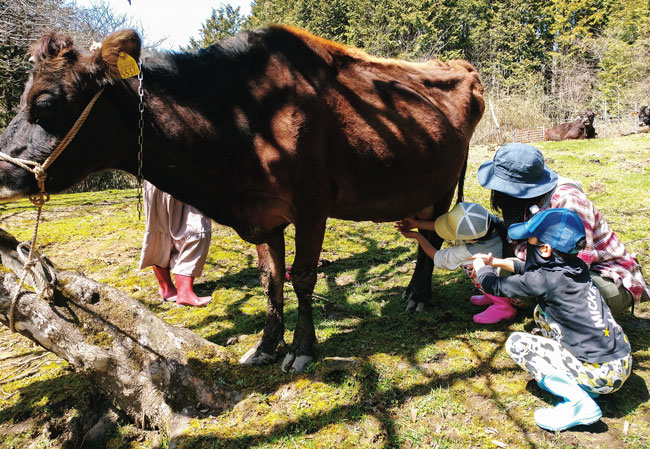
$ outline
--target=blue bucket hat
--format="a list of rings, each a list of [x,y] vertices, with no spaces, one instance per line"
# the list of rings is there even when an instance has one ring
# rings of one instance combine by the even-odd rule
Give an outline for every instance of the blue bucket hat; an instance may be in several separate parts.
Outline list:
[[[523,240],[531,237],[535,237],[542,243],[549,244],[552,248],[565,253],[576,253],[575,249],[578,241],[585,236],[585,230],[583,222],[578,214],[568,209],[562,208],[554,208],[545,210],[537,214],[526,222],[511,225],[508,230],[508,235],[514,240]]]
[[[556,186],[558,177],[557,173],[547,167],[542,154],[538,149],[530,145],[521,143],[510,143],[501,147],[496,153],[493,160],[483,163],[479,168],[477,176],[480,184],[484,187],[504,193],[513,197],[525,199],[539,196],[550,191]]]

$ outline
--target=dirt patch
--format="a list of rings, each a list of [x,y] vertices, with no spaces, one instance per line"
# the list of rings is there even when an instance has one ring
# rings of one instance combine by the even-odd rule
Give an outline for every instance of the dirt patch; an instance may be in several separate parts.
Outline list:
[[[589,193],[597,194],[601,194],[606,193],[607,190],[606,185],[601,182],[597,181],[592,181],[587,188],[587,189]]]
[[[496,412],[496,408],[493,401],[483,396],[478,395],[468,396],[466,403],[467,409],[472,411],[482,422],[489,423],[493,420],[495,416],[499,416]]]
[[[36,428],[37,428],[42,424],[41,420],[32,417],[16,423],[6,424],[0,426],[0,437],[13,436],[18,435],[22,433],[31,431]]]
[[[619,164],[619,169],[623,171],[628,171],[640,174],[644,172],[647,166],[647,163],[640,162],[634,161],[624,161]]]

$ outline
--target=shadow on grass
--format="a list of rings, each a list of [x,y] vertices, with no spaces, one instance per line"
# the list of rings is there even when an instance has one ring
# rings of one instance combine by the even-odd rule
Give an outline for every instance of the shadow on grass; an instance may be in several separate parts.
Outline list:
[[[533,325],[527,318],[532,314],[532,310],[522,310],[515,321],[489,326],[474,325],[470,316],[480,310],[469,304],[472,287],[461,272],[434,277],[434,288],[441,299],[434,309],[417,315],[407,315],[403,310],[402,289],[397,287],[386,290],[373,297],[375,301],[383,303],[378,316],[370,307],[360,309],[366,313],[358,324],[346,325],[339,320],[359,316],[347,309],[346,296],[334,295],[331,301],[342,306],[331,309],[329,300],[314,300],[314,315],[317,329],[326,320],[338,320],[339,331],[318,344],[318,358],[332,356],[360,358],[366,362],[359,379],[363,385],[354,404],[334,407],[328,411],[290,420],[260,432],[228,438],[207,432],[201,435],[179,437],[176,442],[187,447],[201,447],[248,448],[263,443],[285,442],[290,446],[293,439],[316,433],[331,425],[360,418],[365,415],[376,417],[387,439],[376,446],[383,448],[401,447],[403,442],[395,416],[389,409],[405,405],[411,398],[426,395],[434,388],[448,388],[459,382],[467,382],[480,377],[486,382],[487,396],[520,432],[527,447],[537,447],[543,430],[530,431],[533,416],[524,417],[514,412],[509,403],[510,397],[493,384],[492,376],[520,372],[513,362],[502,368],[503,363],[495,363],[495,358],[501,353],[511,326],[523,324],[526,328]],[[473,362],[446,375],[431,374],[430,366],[418,360],[418,353],[435,339],[459,339],[471,351]],[[427,378],[426,382],[407,388],[392,387],[387,389],[381,383],[381,376],[368,359],[382,352],[403,358],[409,365]],[[644,379],[633,373],[622,389],[611,397],[605,396],[601,404],[605,418],[623,418],[648,401],[648,391]],[[269,374],[280,369],[277,363],[269,367],[247,368],[239,374],[253,374],[266,380],[246,388],[246,393],[272,394],[281,389],[283,385],[305,375]],[[607,424],[601,421],[592,425],[575,427],[567,436],[579,432],[601,434],[611,430]],[[504,331],[500,337],[479,339],[472,343],[471,331],[481,330]],[[333,276],[346,270],[336,268],[338,261],[323,270]],[[494,346],[490,353],[479,352],[476,347],[488,343]],[[325,378],[325,382],[340,383],[341,374]],[[532,394],[553,401],[552,395],[536,391]],[[358,279],[370,279],[368,268]],[[443,353],[441,357],[434,357],[434,363],[449,357]],[[289,314],[288,323],[292,324],[296,314]]]
[[[70,373],[51,379],[35,381],[17,391],[18,399],[13,405],[0,409],[0,425],[21,421],[25,419],[35,419],[50,420],[62,417],[74,406],[84,405],[88,407],[92,404],[97,404],[101,394],[94,389],[90,381],[80,374]]]
[[[364,362],[363,372],[358,376],[362,386],[355,402],[350,405],[336,406],[328,411],[294,419],[257,433],[228,438],[207,434],[177,437],[176,443],[183,447],[248,448],[264,442],[271,443],[315,433],[331,425],[366,415],[374,417],[381,425],[385,440],[375,447],[390,448],[400,446],[399,424],[390,409],[403,405],[413,397],[426,395],[436,388],[448,388],[459,382],[464,382],[477,376],[487,376],[491,400],[500,405],[500,395],[490,384],[488,374],[509,373],[513,368],[494,368],[493,359],[502,349],[506,336],[494,340],[495,349],[485,357],[473,350],[473,357],[479,361],[477,366],[471,363],[447,375],[431,374],[431,367],[418,361],[418,352],[436,339],[459,338],[467,346],[472,346],[467,335],[468,330],[482,329],[470,320],[474,309],[467,300],[471,292],[471,284],[461,275],[451,275],[452,281],[444,285],[437,285],[438,293],[443,299],[435,310],[416,315],[407,315],[402,309],[401,288],[394,288],[377,295],[376,300],[384,304],[378,317],[368,308],[361,322],[351,325],[339,324],[339,331],[318,344],[318,358],[334,356],[361,358]],[[420,372],[428,380],[408,388],[387,387],[381,383],[381,375],[369,361],[372,356],[381,353],[401,356],[411,368]],[[237,370],[239,375],[246,375],[265,380],[246,389],[247,394],[257,393],[271,395],[302,374],[272,374],[280,369],[277,363],[269,367],[245,367]],[[328,317],[327,302],[315,302],[314,313],[317,329]],[[509,418],[525,433],[526,425],[510,414]],[[204,367],[209,371],[223,372],[223,366]],[[508,328],[509,323],[491,327],[492,330]],[[339,376],[325,378],[326,382],[336,383]],[[347,318],[354,315],[344,312],[337,319]],[[506,404],[500,406],[507,410]]]
[[[255,434],[224,438],[216,434],[188,435],[177,437],[174,442],[182,447],[239,448],[248,448],[263,443],[273,444],[289,437],[300,437],[318,432],[330,425],[361,418],[365,415],[374,417],[382,426],[381,435],[385,435],[384,440],[373,447],[384,448],[402,447],[398,430],[400,425],[391,409],[404,404],[413,397],[426,395],[434,389],[442,388],[446,389],[461,381],[466,381],[487,371],[491,373],[510,372],[510,368],[495,369],[488,366],[493,355],[482,361],[478,368],[472,366],[458,370],[448,375],[428,375],[426,382],[408,388],[386,387],[381,380],[382,376],[367,359],[369,357],[354,350],[350,351],[365,360],[362,372],[357,376],[361,384],[357,399],[353,404],[334,407],[327,411],[287,421]],[[355,338],[356,334],[365,334],[369,327],[376,327],[390,333],[403,322],[399,320],[389,327],[388,322],[392,319],[387,317],[362,326],[356,332],[341,334],[331,339],[328,346],[335,347],[339,344]],[[341,376],[331,374],[324,380],[336,384],[341,382]],[[276,392],[284,382],[293,380],[299,375],[288,375],[274,387]],[[492,390],[492,400],[499,401],[499,395]],[[265,368],[248,368],[253,371],[265,371]],[[381,349],[374,348],[367,353],[381,352]],[[414,369],[422,370],[418,365],[413,365]],[[524,430],[523,422],[517,424]],[[530,447],[534,445],[530,440]]]
[[[495,404],[524,436],[526,447],[537,447],[529,431],[531,417],[524,419],[512,412],[508,402],[509,397],[493,385],[490,375],[506,375],[518,370],[513,364],[495,363],[495,359],[502,351],[510,326],[523,323],[529,327],[529,311],[521,311],[516,321],[492,326],[481,326],[472,322],[471,316],[482,310],[468,303],[473,286],[460,271],[433,275],[433,291],[437,301],[422,313],[407,316],[401,296],[404,287],[392,287],[376,292],[369,291],[367,302],[351,302],[353,288],[336,284],[336,277],[352,271],[353,282],[360,285],[371,285],[379,279],[397,275],[397,266],[405,264],[412,253],[410,248],[381,249],[373,240],[358,234],[355,239],[365,242],[366,251],[336,260],[319,270],[325,277],[325,293],[315,296],[313,312],[316,328],[320,329],[332,323],[337,330],[317,345],[318,358],[332,356],[360,358],[365,365],[358,377],[361,387],[355,400],[349,405],[334,406],[329,410],[284,421],[270,428],[228,438],[209,433],[179,436],[175,442],[183,447],[212,448],[246,448],[265,443],[279,442],[294,438],[316,433],[331,425],[356,420],[365,415],[371,416],[381,423],[383,438],[376,447],[387,448],[400,447],[403,442],[398,419],[391,410],[405,405],[411,398],[428,394],[434,388],[449,388],[455,384],[481,378],[486,382],[487,393],[481,393]],[[243,306],[253,297],[263,295],[259,282],[257,268],[249,266],[218,280],[197,284],[197,292],[246,287],[256,289],[227,305],[225,312],[206,317],[191,327],[194,331],[219,321],[233,323],[232,327],[208,335],[207,340],[223,345],[229,337],[259,331],[263,328],[266,317],[265,311],[250,314],[243,311]],[[299,378],[309,378],[308,374],[281,374],[279,363],[264,367],[250,367],[223,363],[207,364],[194,359],[200,371],[210,374],[209,378],[246,394],[272,394]],[[384,353],[395,355],[426,378],[425,382],[406,388],[401,388],[382,382],[382,375],[370,361],[371,356]],[[435,340],[454,339],[471,352],[472,361],[447,374],[439,375],[432,368],[452,357],[444,353],[433,358],[433,363],[423,363],[420,352]],[[634,373],[613,401],[605,403],[603,410],[607,417],[622,418],[648,400],[648,392],[644,379]],[[0,412],[0,424],[17,416],[41,412],[26,402]],[[20,390],[25,398],[30,397],[39,389],[49,392],[57,388],[56,379],[52,383],[38,382]],[[294,329],[297,313],[294,305],[286,308],[285,321],[287,329]],[[473,337],[471,332],[484,329],[503,332],[496,337]],[[592,432],[607,431],[606,424],[597,424],[587,428]],[[495,346],[487,354],[477,349],[482,343]],[[324,381],[336,384],[344,374],[335,374]],[[351,318],[360,319],[351,324],[345,321]],[[646,337],[641,340],[641,347],[648,341]]]
[[[356,270],[354,282],[361,284],[372,284],[373,279],[391,274],[395,268],[382,268],[387,262],[397,259],[409,250],[403,247],[387,250],[378,248],[374,242],[367,251],[334,261],[318,269],[326,277],[326,286],[331,293],[326,296],[316,294],[313,299],[315,323],[335,310],[338,315],[337,319],[370,317],[374,314],[372,306],[365,304],[350,304],[347,300],[348,293],[345,288],[335,284],[336,277],[351,270]],[[262,329],[266,319],[265,310],[255,314],[243,313],[242,306],[257,293],[262,297],[263,293],[260,287],[259,292],[252,293],[228,305],[224,314],[209,316],[189,328],[195,330],[220,321],[234,321],[234,326],[217,333],[204,337],[214,343],[224,345],[230,337],[251,333]],[[259,288],[259,270],[251,266],[235,273],[227,275],[216,281],[197,283],[195,290],[202,294],[219,289],[255,288]],[[287,307],[286,303],[296,298],[292,291],[285,304],[285,323],[288,329],[293,329],[297,318],[297,312],[294,306]],[[370,274],[369,270],[380,270]]]

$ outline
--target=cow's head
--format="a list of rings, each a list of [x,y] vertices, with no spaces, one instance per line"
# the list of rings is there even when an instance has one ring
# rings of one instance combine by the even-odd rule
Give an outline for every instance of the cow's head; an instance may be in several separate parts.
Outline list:
[[[76,48],[71,38],[48,32],[30,47],[31,59],[33,66],[24,90],[18,112],[0,138],[0,151],[12,157],[41,163],[47,158],[73,125],[93,96],[101,89],[121,79],[117,64],[119,52],[124,52],[138,61],[142,41],[133,30],[123,30],[110,35],[97,50],[92,51]],[[91,172],[111,167],[114,162],[106,151],[97,151],[103,136],[117,131],[105,126],[102,135],[99,127],[108,120],[109,101],[100,97],[88,119],[72,142],[47,172],[46,189],[50,192],[60,191],[81,180]],[[0,199],[17,198],[38,192],[35,176],[10,162],[2,161],[0,165]]]
[[[581,116],[582,121],[584,125],[586,128],[593,127],[593,123],[596,115],[593,111],[590,110],[586,110]]]
[[[650,126],[650,106],[642,106],[639,111],[638,115],[640,123],[645,126]]]

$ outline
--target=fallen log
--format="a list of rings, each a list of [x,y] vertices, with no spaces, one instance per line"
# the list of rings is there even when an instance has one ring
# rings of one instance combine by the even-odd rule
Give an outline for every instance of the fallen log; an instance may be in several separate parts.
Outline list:
[[[78,372],[82,373],[121,410],[140,426],[160,429],[171,437],[184,428],[189,417],[198,415],[200,411],[218,412],[231,405],[236,394],[211,381],[205,373],[232,361],[224,349],[204,339],[187,329],[173,326],[163,321],[139,302],[106,285],[94,281],[78,273],[62,272],[57,274],[58,284],[52,301],[44,300],[35,293],[25,290],[17,299],[14,317],[16,331],[65,360]],[[18,242],[11,235],[0,229],[0,263],[16,273],[6,270],[0,271],[0,322],[8,326],[11,301],[18,287],[18,279],[24,272],[15,249]]]

